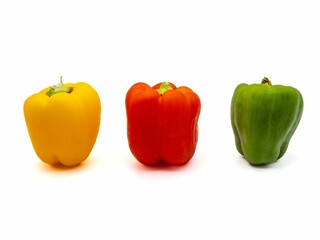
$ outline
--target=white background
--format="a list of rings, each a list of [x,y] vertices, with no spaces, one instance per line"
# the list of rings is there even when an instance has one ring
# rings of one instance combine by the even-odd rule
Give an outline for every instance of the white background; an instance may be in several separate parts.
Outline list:
[[[317,1],[283,1],[279,0],[257,1],[180,1],[176,0],[148,1],[67,1],[23,1],[5,0],[0,2],[0,53],[1,103],[0,132],[1,145],[0,184],[0,239],[265,239],[319,239],[320,202],[319,109],[320,9]],[[171,81],[178,86],[185,85],[193,89],[201,98],[202,106],[199,122],[199,141],[195,157],[186,166],[173,168],[148,168],[141,165],[132,156],[127,145],[124,97],[131,85],[140,81],[153,85],[162,81]],[[99,136],[89,158],[80,167],[68,169],[54,168],[41,162],[34,153],[24,121],[23,102],[30,95],[59,82],[60,75],[68,82],[88,81],[98,92],[102,103],[102,114]],[[305,105],[302,119],[284,157],[274,164],[264,167],[251,167],[236,151],[229,116],[230,101],[235,87],[240,83],[259,83],[264,76],[269,77],[273,84],[291,85],[300,90],[304,97]]]

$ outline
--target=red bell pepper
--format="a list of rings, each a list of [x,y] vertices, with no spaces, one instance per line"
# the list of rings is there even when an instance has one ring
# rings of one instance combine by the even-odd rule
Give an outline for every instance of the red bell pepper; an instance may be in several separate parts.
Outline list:
[[[151,87],[145,83],[140,82],[133,85],[128,91],[126,96],[127,132],[129,147],[134,157],[143,164],[148,165],[156,165],[163,162],[169,165],[181,165],[187,163],[193,156],[196,149],[198,138],[198,122],[201,106],[200,99],[197,94],[187,87],[176,87],[173,83],[164,82]]]

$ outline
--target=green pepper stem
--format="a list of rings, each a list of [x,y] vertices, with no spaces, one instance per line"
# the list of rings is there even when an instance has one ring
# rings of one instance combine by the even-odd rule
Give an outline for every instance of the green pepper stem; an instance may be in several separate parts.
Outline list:
[[[55,94],[58,93],[63,93],[61,92],[67,93],[71,93],[73,89],[72,87],[67,87],[63,84],[62,79],[62,75],[60,78],[60,83],[55,85],[51,87],[50,88],[46,93],[46,95],[50,97]]]
[[[270,86],[271,88],[272,84],[271,81],[266,77],[265,76],[262,80],[261,84],[263,84],[267,86]]]
[[[162,84],[160,86],[157,90],[157,92],[161,95],[163,95],[166,91],[171,90],[173,89],[169,82],[162,82]]]

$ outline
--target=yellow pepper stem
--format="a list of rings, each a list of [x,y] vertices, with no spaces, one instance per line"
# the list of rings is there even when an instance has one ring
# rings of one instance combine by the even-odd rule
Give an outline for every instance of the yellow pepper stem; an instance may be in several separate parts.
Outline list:
[[[61,92],[67,93],[71,93],[73,88],[71,87],[67,87],[63,84],[62,79],[62,75],[60,78],[60,83],[55,85],[51,87],[50,88],[46,93],[46,95],[50,97],[55,94],[58,93],[63,93]]]

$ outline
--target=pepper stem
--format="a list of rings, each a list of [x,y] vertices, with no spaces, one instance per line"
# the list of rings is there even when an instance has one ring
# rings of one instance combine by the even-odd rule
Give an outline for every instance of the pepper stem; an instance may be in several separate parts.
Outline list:
[[[169,82],[162,82],[162,84],[160,86],[157,90],[157,92],[161,95],[163,95],[166,91],[171,90],[173,89]]]
[[[63,84],[62,79],[62,75],[60,78],[60,83],[55,85],[51,87],[50,88],[46,93],[46,95],[50,97],[55,94],[58,93],[63,93],[61,92],[67,93],[71,93],[73,89],[72,87],[67,87]]]
[[[266,77],[265,76],[262,80],[261,84],[263,84],[267,86],[270,86],[271,88],[272,84],[271,81]]]

